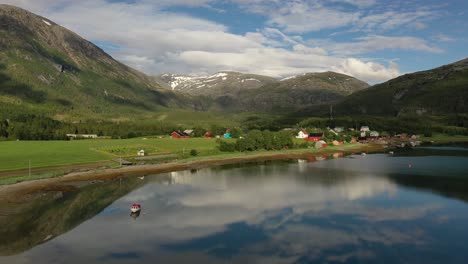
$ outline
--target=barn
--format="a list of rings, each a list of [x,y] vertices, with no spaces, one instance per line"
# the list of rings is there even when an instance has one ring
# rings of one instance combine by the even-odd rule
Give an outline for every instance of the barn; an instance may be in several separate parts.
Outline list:
[[[180,131],[175,131],[171,133],[171,137],[174,138],[190,138],[190,137],[187,133]]]

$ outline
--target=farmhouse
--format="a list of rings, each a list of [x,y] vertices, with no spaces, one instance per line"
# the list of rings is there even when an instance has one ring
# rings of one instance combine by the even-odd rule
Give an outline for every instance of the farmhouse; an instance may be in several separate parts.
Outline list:
[[[335,132],[340,133],[344,131],[344,127],[335,127],[334,130]]]
[[[204,138],[213,138],[213,134],[211,132],[207,132],[204,134]]]
[[[375,131],[371,131],[370,133],[370,137],[375,138],[379,137],[379,132]]]
[[[307,132],[305,130],[301,130],[298,132],[298,136],[297,134],[296,138],[301,139],[305,139],[309,136]]]
[[[188,130],[184,130],[183,132],[188,135],[191,136],[192,136],[193,132],[195,131],[191,129],[186,129]]]
[[[360,131],[363,132],[369,132],[370,130],[371,129],[367,126],[361,126]]]
[[[184,132],[180,131],[175,131],[171,133],[171,137],[174,138],[190,138],[190,135]]]
[[[322,140],[320,140],[315,143],[315,148],[326,148],[327,146],[326,142]]]
[[[138,151],[137,154],[139,156],[145,156],[145,150],[142,149]]]
[[[323,133],[310,133],[307,138],[304,139],[307,141],[311,141],[316,142],[322,140],[323,136]]]

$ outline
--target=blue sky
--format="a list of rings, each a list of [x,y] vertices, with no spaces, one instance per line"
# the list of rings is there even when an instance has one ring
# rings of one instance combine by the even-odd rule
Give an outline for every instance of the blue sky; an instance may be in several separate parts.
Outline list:
[[[468,0],[439,1],[429,0],[386,1],[380,0],[202,0],[84,0],[80,1],[66,0],[0,0],[0,2],[16,5],[49,18],[55,22],[72,30],[101,47],[117,59],[148,74],[156,74],[169,72],[196,75],[207,74],[223,70],[230,70],[268,75],[280,78],[307,72],[331,70],[351,75],[372,83],[382,82],[402,74],[432,68],[468,57]]]

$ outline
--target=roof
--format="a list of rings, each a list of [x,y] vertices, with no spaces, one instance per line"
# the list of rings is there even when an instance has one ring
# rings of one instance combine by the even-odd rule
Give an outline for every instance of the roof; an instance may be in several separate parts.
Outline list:
[[[180,136],[185,136],[186,137],[190,135],[186,133],[181,131],[175,131],[171,133],[175,133]]]

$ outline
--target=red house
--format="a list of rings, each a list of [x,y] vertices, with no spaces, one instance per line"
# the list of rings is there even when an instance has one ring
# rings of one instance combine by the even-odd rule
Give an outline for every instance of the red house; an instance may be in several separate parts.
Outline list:
[[[204,138],[213,138],[213,136],[211,132],[207,132],[204,134]]]
[[[322,140],[323,136],[323,133],[309,133],[307,138],[305,138],[306,141],[310,141],[315,142]]]
[[[180,131],[175,131],[171,133],[171,137],[174,138],[190,138],[190,137],[187,133]]]

